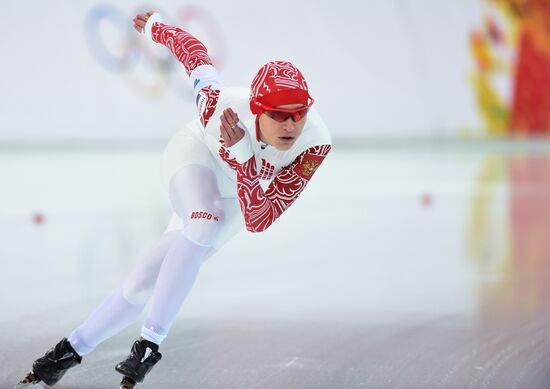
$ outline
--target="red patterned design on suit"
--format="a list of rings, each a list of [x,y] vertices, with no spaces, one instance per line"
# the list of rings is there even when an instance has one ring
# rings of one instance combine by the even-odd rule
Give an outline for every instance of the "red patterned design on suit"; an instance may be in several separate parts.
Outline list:
[[[184,66],[188,75],[197,67],[201,65],[211,65],[212,63],[207,53],[206,47],[197,39],[187,32],[178,27],[168,26],[162,23],[157,22],[152,25],[152,38],[155,42],[160,43],[167,47]]]
[[[272,176],[274,172],[275,168],[275,166],[271,164],[264,159],[262,159],[262,166],[259,175],[259,179],[265,180],[269,180]]]
[[[209,120],[214,112],[218,102],[220,93],[220,90],[216,89],[212,89],[210,86],[202,88],[197,95],[197,106],[200,119],[203,127],[207,126]]]
[[[247,230],[254,232],[261,232],[268,228],[299,196],[311,178],[316,169],[331,149],[331,145],[322,145],[309,148],[298,156],[293,163],[283,168],[275,178],[265,193],[260,185],[254,156],[237,168],[237,190],[242,212],[244,216]],[[317,164],[314,169],[311,164],[314,162]],[[298,170],[307,173],[298,174]]]
[[[222,137],[220,135],[220,142],[222,145],[218,151],[218,153],[223,160],[234,170],[237,170],[239,164],[234,157],[232,157],[230,153],[224,145],[225,143]]]

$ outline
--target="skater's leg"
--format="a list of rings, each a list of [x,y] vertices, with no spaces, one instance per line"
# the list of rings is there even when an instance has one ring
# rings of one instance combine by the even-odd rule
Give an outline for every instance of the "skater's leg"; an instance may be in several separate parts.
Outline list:
[[[96,346],[108,338],[114,335],[129,325],[137,318],[144,308],[144,304],[133,304],[127,301],[124,297],[121,289],[118,289],[105,300],[100,305],[81,326],[72,331],[68,339],[70,343],[79,355],[83,356],[94,350]]]
[[[170,196],[173,209],[184,222],[184,228],[174,240],[166,255],[159,274],[152,298],[151,308],[142,328],[142,337],[147,340],[159,344],[164,340],[176,315],[193,285],[201,263],[224,225],[224,211],[214,173],[211,169],[200,165],[191,165],[183,168],[174,175],[170,183]]]
[[[158,280],[153,296],[150,311],[144,323],[141,336],[145,339],[155,343],[159,344],[164,340],[175,317],[194,283],[202,260],[209,247],[198,245],[189,239],[181,232],[179,237],[176,239],[168,252],[160,272]]]
[[[165,233],[159,241],[144,257],[132,270],[125,281],[123,288],[123,292],[124,298],[133,304],[143,304],[147,302],[151,296],[161,267],[167,252],[178,235],[178,231],[173,230]]]
[[[118,333],[136,320],[142,311],[148,298],[151,294],[163,260],[174,238],[178,235],[176,230],[163,235],[157,244],[149,251],[131,272],[121,289],[117,290],[104,301],[90,316],[86,321],[72,332],[68,338],[71,345],[80,356],[86,355],[102,342]]]

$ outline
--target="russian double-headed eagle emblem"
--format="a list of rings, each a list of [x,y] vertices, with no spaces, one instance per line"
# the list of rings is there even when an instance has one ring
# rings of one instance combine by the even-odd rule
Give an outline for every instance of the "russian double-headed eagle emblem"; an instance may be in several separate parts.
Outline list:
[[[312,160],[306,160],[302,165],[302,172],[303,176],[310,177],[315,173],[320,164],[320,162]]]

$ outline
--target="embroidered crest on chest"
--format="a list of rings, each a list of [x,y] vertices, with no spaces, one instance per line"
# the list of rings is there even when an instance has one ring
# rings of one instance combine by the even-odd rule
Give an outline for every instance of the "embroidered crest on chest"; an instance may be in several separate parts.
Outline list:
[[[319,162],[315,161],[306,161],[302,166],[302,173],[304,176],[311,177],[315,172],[320,164]]]
[[[318,168],[320,165],[324,157],[319,155],[311,154],[306,154],[302,159],[301,163],[297,164],[294,169],[295,173],[308,181]]]

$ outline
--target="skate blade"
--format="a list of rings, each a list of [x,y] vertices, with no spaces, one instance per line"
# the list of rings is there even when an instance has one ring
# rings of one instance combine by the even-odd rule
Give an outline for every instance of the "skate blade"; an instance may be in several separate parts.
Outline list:
[[[12,389],[19,389],[26,388],[32,385],[36,385],[41,381],[31,372],[27,374],[27,375],[24,379],[17,384],[12,387]],[[41,387],[40,384],[39,387]]]
[[[36,388],[42,388],[42,386],[37,383],[39,382],[33,382],[27,383],[21,382],[19,383],[14,385],[11,389],[20,389],[27,388],[31,386],[35,387]],[[39,386],[34,386],[34,385],[38,385]]]
[[[130,380],[125,377],[122,381],[120,385],[120,389],[133,389],[136,384],[133,380]]]

